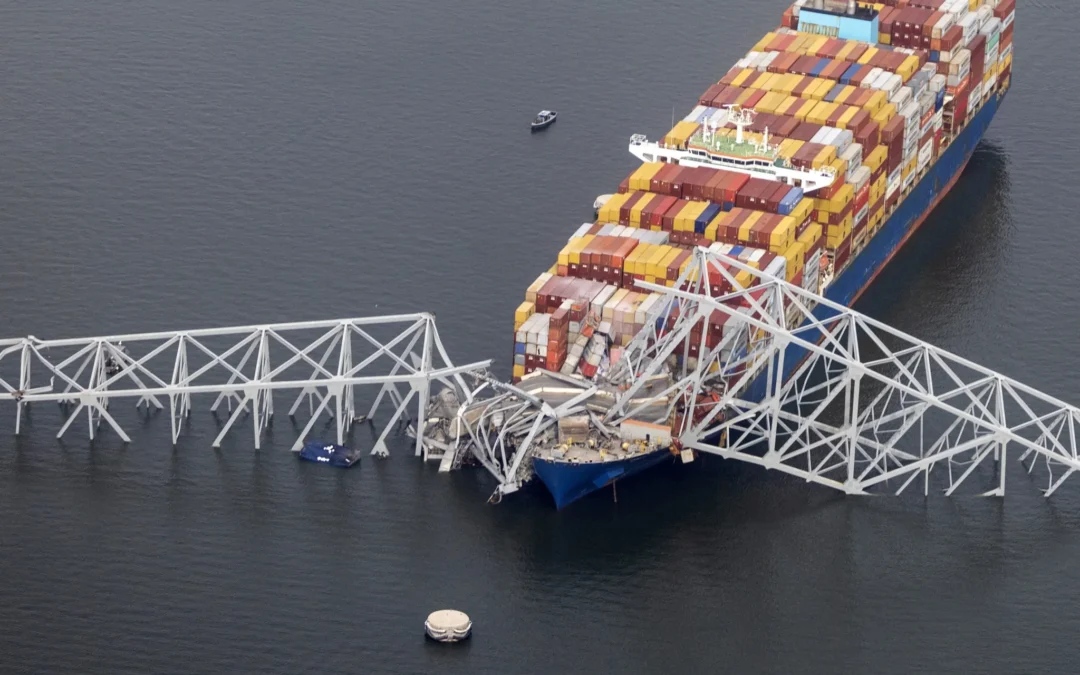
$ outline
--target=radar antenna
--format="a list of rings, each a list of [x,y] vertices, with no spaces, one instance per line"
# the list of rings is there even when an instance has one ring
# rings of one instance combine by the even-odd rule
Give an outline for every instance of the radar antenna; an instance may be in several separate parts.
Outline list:
[[[746,109],[736,104],[724,106],[729,109],[729,122],[736,126],[737,132],[736,139],[736,143],[741,144],[744,142],[743,133],[744,128],[751,125],[756,114],[752,109]]]

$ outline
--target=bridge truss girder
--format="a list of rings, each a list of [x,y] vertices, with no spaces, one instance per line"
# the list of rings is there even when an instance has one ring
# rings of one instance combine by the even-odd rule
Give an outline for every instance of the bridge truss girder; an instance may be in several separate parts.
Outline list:
[[[431,313],[401,315],[54,340],[31,337],[0,340],[0,387],[16,404],[15,434],[21,433],[25,405],[52,400],[68,408],[67,418],[56,436],[60,439],[85,410],[91,440],[104,421],[125,443],[131,440],[109,410],[113,399],[134,399],[136,407],[169,409],[173,445],[178,442],[184,422],[190,417],[193,395],[214,395],[211,412],[224,406],[230,415],[212,444],[216,448],[243,413],[251,417],[256,450],[274,414],[274,393],[286,391],[296,394],[288,415],[293,418],[307,400],[309,418],[292,449],[298,451],[324,412],[335,422],[336,441],[341,445],[355,421],[372,418],[386,401],[394,411],[375,442],[371,454],[388,455],[387,438],[398,423],[407,419],[416,438],[415,453],[427,455],[424,439],[425,414],[433,384],[440,383],[467,401],[470,391],[460,375],[490,366],[490,361],[454,367],[445,351]],[[375,390],[374,399],[366,415],[357,415],[358,390]]]
[[[693,262],[674,289],[641,282],[639,286],[664,294],[670,300],[630,345],[611,377],[625,388],[624,400],[631,400],[649,374],[680,356],[674,387],[683,392],[677,434],[684,447],[776,470],[850,494],[901,493],[919,482],[925,494],[933,487],[951,495],[963,486],[983,481],[979,494],[1004,496],[1007,459],[1019,460],[1029,474],[1039,465],[1047,478],[1045,493],[1048,497],[1080,467],[1077,441],[1080,410],[1055,398],[794,285],[715,252],[697,248]],[[709,295],[709,269],[719,272],[736,289],[734,273],[746,270],[758,280],[758,286],[717,297]],[[692,329],[716,311],[731,317],[731,329],[713,348]],[[607,419],[612,423],[634,415],[627,405],[615,405]],[[691,334],[698,341],[699,357],[690,359]]]

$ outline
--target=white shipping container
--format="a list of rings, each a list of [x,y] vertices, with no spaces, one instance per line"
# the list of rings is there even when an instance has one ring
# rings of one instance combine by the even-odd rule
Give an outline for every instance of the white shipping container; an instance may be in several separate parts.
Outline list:
[[[869,215],[869,205],[865,205],[856,213],[853,223],[857,225],[868,219]]]
[[[856,193],[862,190],[865,185],[869,182],[872,177],[872,174],[868,166],[860,165],[856,170],[852,172],[850,182],[853,186]]]
[[[1007,28],[1012,25],[1015,19],[1015,9],[1002,20],[1002,28],[1003,30]]]
[[[932,125],[935,132],[940,131],[943,127],[943,115],[944,107],[935,112]]]
[[[705,113],[707,109],[707,107],[703,105],[698,105],[685,117],[683,119],[684,122],[698,122],[701,115]]]
[[[995,35],[999,36],[1003,26],[1002,20],[996,17],[993,17],[986,22],[980,29],[980,34],[988,36],[988,40]]]
[[[780,52],[767,52],[765,57],[762,61],[758,69],[765,72],[772,63],[780,54]]]
[[[941,39],[946,31],[947,31],[955,24],[956,16],[950,13],[946,13],[933,25],[931,36],[932,39]]]
[[[924,146],[920,148],[918,155],[918,167],[920,170],[927,165],[932,157],[933,149],[933,142],[929,141]]]
[[[889,102],[895,105],[898,110],[902,108],[913,99],[913,95],[912,90],[908,87],[902,86],[895,95],[889,98]]]
[[[577,229],[570,239],[572,239],[585,236],[592,227],[593,223],[584,223]]]
[[[848,162],[848,174],[849,176],[857,169],[861,166],[862,158],[862,148],[861,144],[851,143],[843,151],[839,153],[840,158]],[[853,182],[849,180],[848,182]]]
[[[979,19],[976,13],[970,13],[960,19],[959,24],[963,30],[963,36],[962,41],[965,45],[970,43],[977,33],[979,26]]]
[[[871,88],[870,84],[881,75],[884,71],[878,67],[874,67],[860,85],[861,88]]]
[[[839,129],[835,137],[831,140],[830,144],[835,146],[838,153],[844,152],[854,141],[853,133],[851,130]]]
[[[877,75],[871,78],[869,77],[862,83],[868,88],[879,90],[883,90],[883,85],[891,78],[889,77],[893,74],[888,71],[882,70]]]
[[[993,19],[993,9],[987,5],[983,5],[976,10],[975,14],[977,18],[977,24],[979,31],[989,20]]]
[[[970,68],[971,52],[969,49],[962,49],[957,54],[955,58],[950,62],[949,75],[960,75],[962,80]]]
[[[917,172],[911,172],[903,181],[902,185],[902,189],[906,190],[910,188],[913,184],[917,174]]]
[[[986,82],[984,87],[984,91],[988,92],[992,90],[996,86],[997,80],[997,73],[992,74]]]
[[[826,144],[825,140],[831,133],[834,129],[830,127],[822,127],[812,138],[810,142],[817,144]]]
[[[947,78],[944,74],[937,74],[932,77],[930,81],[930,90],[936,94],[936,93],[940,92],[946,88]]]
[[[1013,52],[1013,44],[1010,43],[1009,45],[1000,50],[999,61],[1004,62]]]
[[[984,87],[982,82],[980,82],[972,87],[969,99],[969,106],[972,107],[982,99]]]

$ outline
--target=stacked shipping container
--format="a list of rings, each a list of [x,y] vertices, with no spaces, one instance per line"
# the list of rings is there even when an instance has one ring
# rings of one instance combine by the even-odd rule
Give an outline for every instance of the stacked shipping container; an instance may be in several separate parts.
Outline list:
[[[879,43],[873,44],[796,32],[799,10],[807,2],[800,0],[785,13],[783,26],[763,37],[750,52],[699,98],[698,105],[663,138],[662,145],[683,149],[700,148],[713,152],[704,135],[734,137],[725,106],[752,108],[757,115],[744,140],[771,146],[764,156],[796,168],[832,171],[836,180],[810,197],[795,187],[734,171],[657,162],[643,164],[621,183],[618,192],[598,210],[596,222],[583,224],[561,251],[556,265],[532,284],[516,314],[515,379],[538,368],[591,375],[618,356],[618,349],[608,352],[605,344],[626,345],[662,296],[640,292],[635,280],[673,287],[689,265],[691,246],[708,246],[814,291],[865,245],[998,81],[1010,77],[1015,0],[888,0],[872,5],[879,13]],[[723,326],[702,325],[710,340],[723,334]],[[749,287],[751,274],[736,275],[736,286]],[[732,291],[717,275],[715,293]]]

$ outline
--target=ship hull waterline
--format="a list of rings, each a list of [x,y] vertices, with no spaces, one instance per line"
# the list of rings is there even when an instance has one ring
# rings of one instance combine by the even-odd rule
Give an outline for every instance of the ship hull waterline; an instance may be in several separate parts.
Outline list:
[[[895,211],[841,273],[835,277],[826,290],[825,298],[848,307],[853,304],[955,185],[1007,93],[1005,89],[989,98],[960,133],[914,185]],[[667,449],[630,459],[584,464],[533,458],[533,470],[551,494],[558,510],[618,480],[651,468],[672,455]],[[788,379],[807,357],[807,349],[791,344],[785,353],[784,379]],[[744,398],[750,401],[760,400],[764,396],[766,383],[764,375],[750,385]],[[828,307],[818,306],[813,313],[816,320],[821,321],[836,314]],[[651,462],[641,461],[650,457]]]

